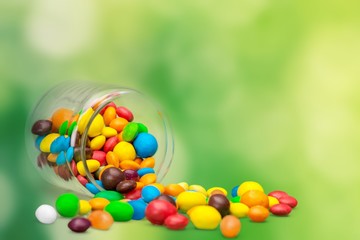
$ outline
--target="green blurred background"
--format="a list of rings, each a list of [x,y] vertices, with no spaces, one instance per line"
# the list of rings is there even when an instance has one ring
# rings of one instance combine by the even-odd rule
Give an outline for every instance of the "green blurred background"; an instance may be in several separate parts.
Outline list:
[[[61,219],[51,226],[38,224],[34,216],[35,207],[43,203],[53,204],[57,195],[64,191],[48,184],[38,175],[27,156],[24,145],[25,121],[33,106],[41,95],[56,83],[78,79],[118,84],[138,89],[152,96],[163,106],[173,126],[176,141],[174,161],[165,183],[185,181],[209,187],[222,186],[228,189],[246,180],[260,181],[267,192],[281,188],[299,199],[299,207],[287,218],[270,217],[264,224],[251,223],[248,219],[242,220],[243,228],[238,239],[360,239],[358,224],[360,192],[360,150],[360,4],[358,0],[336,1],[314,0],[291,1],[275,0],[199,1],[190,0],[176,1],[106,0],[102,1],[84,0],[0,0],[0,123],[2,136],[0,140],[1,165],[0,170],[1,203],[0,218],[0,239],[115,239],[119,238],[142,239],[223,239],[219,231],[197,231],[190,225],[186,231],[178,232],[152,226],[145,221],[115,224],[111,230],[106,232],[91,230],[82,235],[72,234],[67,228],[67,220]]]

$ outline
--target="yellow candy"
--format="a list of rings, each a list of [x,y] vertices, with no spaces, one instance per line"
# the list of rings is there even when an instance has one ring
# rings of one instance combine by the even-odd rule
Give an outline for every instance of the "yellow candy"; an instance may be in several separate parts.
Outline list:
[[[91,116],[94,112],[95,111],[91,108],[89,108],[80,118],[79,122],[78,123],[78,130],[80,134],[84,134],[83,133],[88,123]]]
[[[230,211],[231,215],[233,215],[239,218],[242,218],[247,216],[248,215],[249,207],[246,205],[242,203],[232,203],[231,201],[230,206]]]
[[[188,183],[184,182],[181,182],[177,184],[184,188],[185,191],[187,191],[189,187]]]
[[[117,135],[117,131],[113,128],[109,127],[104,127],[102,130],[102,135],[103,135],[107,138],[112,137]]]
[[[207,195],[210,196],[212,191],[217,190],[219,190],[224,193],[225,196],[227,196],[227,192],[224,188],[220,187],[213,187],[207,190]]]
[[[40,145],[40,149],[41,151],[46,153],[50,152],[50,148],[51,144],[56,138],[60,136],[60,134],[56,133],[51,133],[47,135],[46,135],[42,141],[41,141]]]
[[[100,166],[100,162],[96,160],[92,159],[88,159],[90,160],[86,160],[86,163],[88,168],[91,173],[96,171],[98,170]],[[77,169],[80,175],[81,174],[82,176],[86,176],[86,174],[83,162],[81,161],[80,160],[77,164]]]
[[[105,126],[104,120],[102,116],[99,114],[97,114],[95,118],[93,120],[91,124],[88,132],[88,136],[93,137],[95,137],[101,134],[102,130]],[[78,128],[79,133],[82,134],[85,130],[86,126],[87,126],[89,121],[91,117],[94,113],[94,110],[91,108],[89,108],[81,117],[79,121]]]
[[[269,202],[269,208],[270,208],[274,205],[279,204],[279,202],[277,198],[270,196],[268,196]]]
[[[205,195],[206,196],[207,196],[207,192],[206,192],[205,188],[201,187],[203,186],[197,185],[190,185],[188,189],[190,191],[194,191],[199,192]]]
[[[239,187],[237,192],[238,194],[238,196],[242,196],[245,193],[250,190],[258,190],[262,192],[264,192],[264,191],[262,187],[259,183],[252,181],[245,181],[247,182],[243,182]]]
[[[82,215],[84,215],[90,212],[92,208],[89,202],[85,200],[80,200],[79,214]]]
[[[48,161],[51,162],[55,163],[58,156],[58,154],[56,154],[50,153],[47,158]]]
[[[120,142],[114,147],[113,151],[119,158],[120,162],[124,160],[134,160],[136,156],[136,153],[134,148],[133,145],[127,142]]]
[[[188,212],[190,219],[194,226],[199,229],[207,229],[209,230],[216,229],[219,224],[221,220],[221,216],[220,214],[214,207],[206,205],[202,205],[200,206],[196,206],[190,209]]]
[[[111,202],[107,199],[103,198],[94,198],[89,200],[89,204],[91,205],[92,210],[102,210]]]
[[[101,135],[99,136],[98,136],[94,138],[90,141],[90,148],[93,150],[100,150],[103,146],[105,144],[106,138],[105,136]]]
[[[154,183],[149,185],[156,187],[160,192],[162,195],[164,193],[165,189],[164,185],[163,185],[159,183]]]
[[[186,212],[192,208],[193,207],[200,205],[206,205],[206,199],[205,195],[199,192],[186,191],[181,193],[177,196],[176,202],[179,207],[182,211]]]

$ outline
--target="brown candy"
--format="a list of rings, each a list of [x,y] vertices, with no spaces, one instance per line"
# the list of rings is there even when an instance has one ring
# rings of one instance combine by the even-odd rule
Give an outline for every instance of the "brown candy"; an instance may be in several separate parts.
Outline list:
[[[119,182],[116,187],[116,191],[120,192],[121,193],[127,193],[131,191],[136,188],[137,184],[136,185],[136,181],[132,180],[125,180],[120,182]]]
[[[36,135],[42,136],[46,135],[50,133],[52,128],[52,122],[48,120],[39,120],[35,122],[32,127],[32,133]]]
[[[176,203],[174,199],[168,195],[164,194],[161,194],[160,196],[155,199],[157,199],[166,201],[170,203],[176,207]]]
[[[225,196],[222,194],[214,194],[209,198],[208,205],[209,205],[217,209],[221,215],[223,217],[229,214],[230,203],[226,196]]]
[[[119,169],[114,167],[111,167],[104,170],[101,175],[101,180],[105,189],[108,190],[115,190],[117,185],[120,184],[118,183],[125,180],[125,176],[123,172]]]

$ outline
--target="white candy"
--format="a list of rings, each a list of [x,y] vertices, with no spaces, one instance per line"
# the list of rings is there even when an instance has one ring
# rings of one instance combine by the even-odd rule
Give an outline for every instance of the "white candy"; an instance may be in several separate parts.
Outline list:
[[[42,204],[44,205],[39,206],[36,211],[35,214],[36,217],[41,223],[46,224],[50,224],[54,222],[57,218],[57,214],[56,210],[51,206],[46,204]]]

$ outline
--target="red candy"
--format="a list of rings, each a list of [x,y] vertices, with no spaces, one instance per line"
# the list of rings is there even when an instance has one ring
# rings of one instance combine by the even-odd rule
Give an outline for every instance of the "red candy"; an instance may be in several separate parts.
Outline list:
[[[124,107],[120,106],[116,108],[116,112],[118,116],[124,118],[128,121],[131,122],[133,119],[133,115],[131,111]]]
[[[113,136],[115,137],[111,137],[107,139],[104,145],[103,149],[105,153],[106,153],[113,150],[116,145],[119,141],[117,137],[118,136]]]
[[[126,199],[135,200],[141,198],[141,189],[135,189],[127,193],[123,194]]]
[[[271,213],[278,216],[285,216],[291,213],[292,209],[289,205],[281,203],[279,204],[277,204],[271,207],[270,210]]]
[[[278,199],[284,196],[288,196],[288,194],[286,192],[278,190],[274,191],[273,191],[268,194],[268,196],[270,196],[274,197]]]
[[[87,182],[88,184],[88,180],[84,177],[82,175],[78,175],[77,178],[80,183],[84,186],[86,185]]]
[[[93,151],[92,159],[98,160],[99,161],[101,166],[107,165],[106,164],[106,153],[103,151]]]
[[[108,107],[112,107],[116,108],[116,106],[114,102],[111,102],[105,106],[100,112],[100,113],[102,116]]]
[[[77,176],[78,174],[77,165],[76,167],[76,163],[73,159],[71,162],[71,169],[74,175]]]
[[[289,205],[291,208],[295,208],[296,207],[298,203],[296,199],[294,197],[290,196],[284,196],[280,198],[279,197],[279,202],[283,204]]]
[[[177,214],[179,213],[172,215],[171,215],[165,219],[164,224],[167,228],[174,230],[179,230],[184,229],[187,225],[189,221],[188,218],[181,214]]]
[[[146,217],[152,224],[159,225],[163,225],[166,218],[177,213],[177,210],[175,206],[168,202],[163,200],[152,200],[146,208],[145,213]]]

